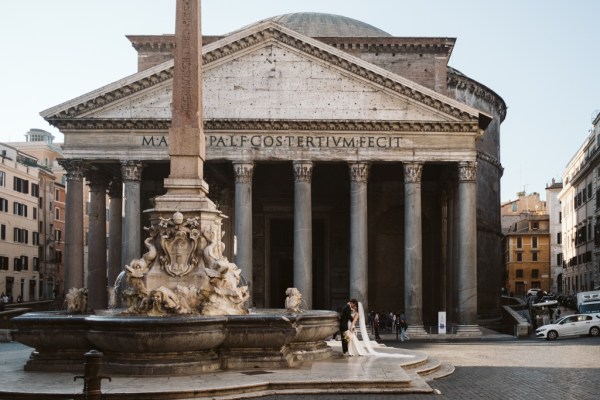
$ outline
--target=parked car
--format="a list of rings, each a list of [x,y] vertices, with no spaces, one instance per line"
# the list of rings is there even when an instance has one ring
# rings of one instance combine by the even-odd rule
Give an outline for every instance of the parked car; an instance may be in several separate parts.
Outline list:
[[[560,337],[578,336],[583,335],[600,336],[600,315],[582,314],[572,314],[564,317],[552,324],[544,325],[535,330],[536,338],[542,338],[548,340],[555,340]]]
[[[539,288],[532,288],[528,290],[526,296],[528,297],[532,296],[536,296],[541,289]]]

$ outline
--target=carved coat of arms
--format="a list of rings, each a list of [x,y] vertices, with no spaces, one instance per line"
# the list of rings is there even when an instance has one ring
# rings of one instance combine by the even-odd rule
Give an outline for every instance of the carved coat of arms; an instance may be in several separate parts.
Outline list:
[[[198,228],[200,224],[199,218],[187,219],[184,223],[183,216],[179,213],[175,213],[173,218],[166,219],[162,219],[159,224],[161,231],[161,246],[165,253],[161,260],[161,265],[168,274],[175,277],[183,276],[191,272],[198,264],[198,258],[196,255],[196,251],[201,233]]]

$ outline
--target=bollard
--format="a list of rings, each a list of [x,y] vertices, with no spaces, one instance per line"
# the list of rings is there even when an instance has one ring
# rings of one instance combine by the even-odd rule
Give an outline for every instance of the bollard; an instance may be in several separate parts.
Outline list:
[[[81,378],[84,380],[83,399],[96,400],[101,399],[101,380],[104,379],[111,381],[110,377],[100,375],[102,363],[103,353],[95,350],[92,350],[84,354],[84,376],[75,376],[74,380]]]

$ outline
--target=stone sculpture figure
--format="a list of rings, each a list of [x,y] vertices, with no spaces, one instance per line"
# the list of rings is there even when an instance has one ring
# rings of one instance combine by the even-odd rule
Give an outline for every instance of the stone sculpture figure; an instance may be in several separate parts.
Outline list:
[[[67,311],[70,313],[86,313],[87,309],[87,295],[88,293],[86,288],[71,288],[65,297],[65,300],[67,304]]]
[[[128,288],[122,292],[128,306],[127,313],[146,314],[152,316],[161,316],[170,314],[235,315],[248,314],[245,305],[249,298],[249,288],[241,284],[241,270],[222,255],[224,245],[221,240],[219,225],[210,225],[201,230],[199,217],[184,220],[182,213],[176,212],[172,218],[160,218],[158,225],[150,228],[150,236],[145,242],[149,250],[142,258],[134,260],[124,268]],[[153,245],[155,236],[160,238],[160,245],[158,249]],[[154,276],[149,281],[149,275]]]
[[[292,287],[286,290],[286,294],[287,296],[285,302],[286,312],[301,313],[300,307],[302,300],[302,296],[300,292],[297,288]]]

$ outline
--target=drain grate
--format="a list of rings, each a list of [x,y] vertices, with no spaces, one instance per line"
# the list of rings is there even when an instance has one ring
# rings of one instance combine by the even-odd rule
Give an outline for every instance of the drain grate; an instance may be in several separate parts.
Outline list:
[[[269,374],[273,373],[269,371],[257,370],[255,371],[251,371],[241,372],[242,374],[249,375],[259,375],[265,374]]]

